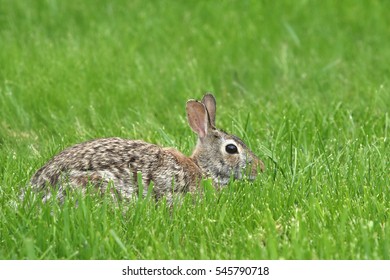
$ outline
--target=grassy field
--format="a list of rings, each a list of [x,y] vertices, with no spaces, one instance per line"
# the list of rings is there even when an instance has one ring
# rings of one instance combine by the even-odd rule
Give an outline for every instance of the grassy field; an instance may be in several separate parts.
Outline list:
[[[110,1],[0,0],[0,259],[390,259],[390,152],[389,148],[390,68],[390,22],[388,1],[305,1]],[[185,103],[188,98],[201,98],[206,90],[215,93],[218,103],[217,126],[241,137],[266,164],[267,170],[252,183],[234,182],[219,193],[206,186],[205,197],[194,204],[190,197],[170,212],[163,202],[157,204],[147,198],[117,205],[108,199],[92,194],[83,198],[71,195],[64,205],[34,203],[29,199],[20,202],[19,195],[34,172],[52,156],[67,146],[93,138],[115,136],[138,139],[176,148],[189,156],[196,139],[186,122]],[[80,207],[73,207],[77,198]]]

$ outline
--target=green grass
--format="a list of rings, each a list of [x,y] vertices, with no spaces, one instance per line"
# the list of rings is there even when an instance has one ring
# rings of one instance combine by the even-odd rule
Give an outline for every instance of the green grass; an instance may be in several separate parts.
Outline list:
[[[390,59],[388,1],[112,1],[44,1],[0,0],[0,259],[390,259],[390,235],[389,212],[390,205],[389,158]],[[83,198],[72,196],[60,207],[55,201],[44,205],[29,198],[24,202],[19,200],[20,192],[34,172],[52,156],[67,146],[93,138],[115,136],[138,139],[176,148],[189,155],[196,140],[186,122],[184,106],[188,98],[200,98],[205,91],[214,91],[218,102],[217,126],[242,137],[267,166],[267,171],[253,183],[234,182],[217,194],[208,188],[204,197],[195,202],[189,197],[170,211],[162,202],[157,204],[145,198],[118,206],[108,199],[91,194]],[[73,207],[77,199],[80,207]]]

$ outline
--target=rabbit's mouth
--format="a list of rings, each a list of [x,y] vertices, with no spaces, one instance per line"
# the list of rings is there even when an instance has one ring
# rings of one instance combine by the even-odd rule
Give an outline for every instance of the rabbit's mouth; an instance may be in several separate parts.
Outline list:
[[[246,180],[251,181],[251,182],[255,180],[260,173],[262,169],[260,168],[262,167],[257,165],[252,163],[253,164],[249,164],[240,171],[235,174],[235,178],[241,180]]]
[[[235,180],[243,180],[254,181],[256,178],[258,174],[253,172],[251,169],[251,168],[247,169],[244,169],[236,173],[234,177]]]
[[[247,180],[252,182],[253,181],[257,178],[257,176],[251,175],[246,175],[241,179]]]
[[[247,175],[247,179],[250,181],[254,181],[257,177],[257,174],[256,176],[252,175],[248,176]]]

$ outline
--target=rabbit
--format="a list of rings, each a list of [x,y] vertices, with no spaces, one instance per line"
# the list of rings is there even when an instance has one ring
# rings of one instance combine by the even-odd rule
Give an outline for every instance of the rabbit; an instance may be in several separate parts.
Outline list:
[[[170,204],[175,193],[184,194],[188,192],[193,193],[201,188],[200,183],[203,178],[211,178],[213,187],[220,188],[228,184],[230,178],[241,179],[246,175],[251,180],[255,179],[259,172],[263,172],[265,168],[264,163],[236,136],[227,133],[215,127],[216,107],[215,97],[210,93],[204,95],[201,101],[187,100],[186,109],[189,126],[198,136],[197,144],[191,156],[189,157],[172,148],[165,148],[138,140],[131,140],[119,138],[106,138],[91,140],[68,148],[56,155],[35,173],[29,181],[33,191],[42,192],[42,201],[46,202],[52,195],[51,187],[57,188],[57,198],[63,202],[66,188],[82,188],[85,192],[86,186],[90,185],[104,193],[109,189],[114,196],[120,199],[129,199],[138,193],[137,173],[141,172],[142,184],[146,192],[149,185],[153,182],[152,193],[157,202],[164,196]]]

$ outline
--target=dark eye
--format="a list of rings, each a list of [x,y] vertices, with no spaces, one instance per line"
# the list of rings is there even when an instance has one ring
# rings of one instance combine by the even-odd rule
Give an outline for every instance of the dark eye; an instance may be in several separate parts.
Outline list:
[[[226,145],[225,149],[227,153],[232,154],[238,153],[238,151],[237,147],[233,144],[229,144],[227,145]]]

